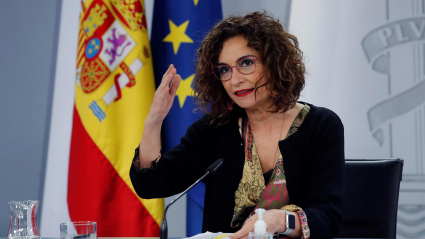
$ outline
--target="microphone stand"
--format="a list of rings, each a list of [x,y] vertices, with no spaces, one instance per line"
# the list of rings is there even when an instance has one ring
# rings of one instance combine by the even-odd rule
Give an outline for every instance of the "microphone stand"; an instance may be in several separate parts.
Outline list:
[[[211,171],[207,171],[206,173],[193,184],[191,186],[181,193],[172,201],[167,205],[164,211],[163,217],[160,229],[160,239],[167,239],[168,237],[168,228],[166,218],[166,213],[168,209],[171,205],[185,194],[192,188],[207,176],[210,172]]]

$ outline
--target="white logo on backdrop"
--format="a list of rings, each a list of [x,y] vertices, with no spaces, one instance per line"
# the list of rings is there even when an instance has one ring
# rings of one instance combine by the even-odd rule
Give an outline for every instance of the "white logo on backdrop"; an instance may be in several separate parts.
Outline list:
[[[370,108],[367,115],[371,133],[381,147],[387,142],[390,157],[398,157],[402,155],[405,162],[398,214],[397,236],[405,238],[425,238],[425,189],[425,79],[425,1],[413,0],[403,5],[405,11],[400,11],[400,5],[393,6],[387,0],[387,24],[380,26],[368,33],[362,40],[362,45],[367,59],[374,71],[387,75],[388,79],[386,86],[388,90],[388,97]],[[401,18],[390,20],[390,12],[397,11],[407,13]],[[398,136],[393,138],[393,134]]]

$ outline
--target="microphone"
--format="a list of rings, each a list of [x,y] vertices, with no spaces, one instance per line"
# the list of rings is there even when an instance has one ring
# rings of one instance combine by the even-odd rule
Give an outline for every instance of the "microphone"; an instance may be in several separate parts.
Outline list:
[[[223,159],[221,158],[219,159],[209,166],[206,170],[206,172],[205,177],[208,173],[210,175],[214,173],[222,164],[223,163]]]
[[[160,232],[160,239],[167,239],[168,237],[168,227],[166,219],[166,213],[169,207],[180,198],[207,176],[213,174],[222,164],[224,160],[220,158],[212,164],[206,169],[206,173],[188,188],[177,196],[176,198],[167,205],[164,211],[163,218],[161,225]]]

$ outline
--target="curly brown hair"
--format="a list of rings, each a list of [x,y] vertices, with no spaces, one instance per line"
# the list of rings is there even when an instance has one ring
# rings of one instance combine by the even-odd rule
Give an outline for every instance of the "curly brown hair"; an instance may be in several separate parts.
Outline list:
[[[244,36],[248,42],[247,46],[252,48],[259,52],[261,61],[265,68],[265,75],[269,81],[260,86],[256,86],[256,90],[260,87],[265,86],[271,94],[273,101],[272,112],[284,112],[294,107],[305,84],[305,67],[303,61],[303,52],[299,49],[297,38],[285,31],[279,21],[274,19],[265,12],[255,12],[242,16],[231,16],[224,19],[217,24],[208,34],[201,44],[197,52],[195,84],[195,90],[197,110],[209,114],[211,125],[220,125],[228,123],[230,119],[230,110],[228,106],[233,102],[226,92],[221,82],[215,78],[211,72],[213,67],[218,64],[218,59],[223,47],[224,42],[229,39],[238,36]],[[232,109],[243,113],[243,111],[239,106],[235,105]]]

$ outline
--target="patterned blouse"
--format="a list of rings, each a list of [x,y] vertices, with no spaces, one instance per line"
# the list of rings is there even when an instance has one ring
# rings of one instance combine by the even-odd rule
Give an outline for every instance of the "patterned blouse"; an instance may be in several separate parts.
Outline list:
[[[299,215],[301,228],[302,229],[303,239],[308,239],[310,236],[310,231],[308,225],[307,218],[302,208],[295,205],[289,204],[289,197],[287,189],[286,180],[282,156],[280,153],[270,178],[266,185],[265,177],[267,173],[263,174],[251,127],[248,121],[241,118],[239,120],[239,129],[241,136],[245,142],[245,161],[243,171],[243,175],[235,195],[235,206],[233,216],[231,223],[231,227],[239,227],[253,214],[256,208],[273,209],[279,209],[295,212]],[[293,122],[285,138],[287,138],[296,132],[303,122],[310,109],[306,103]]]

